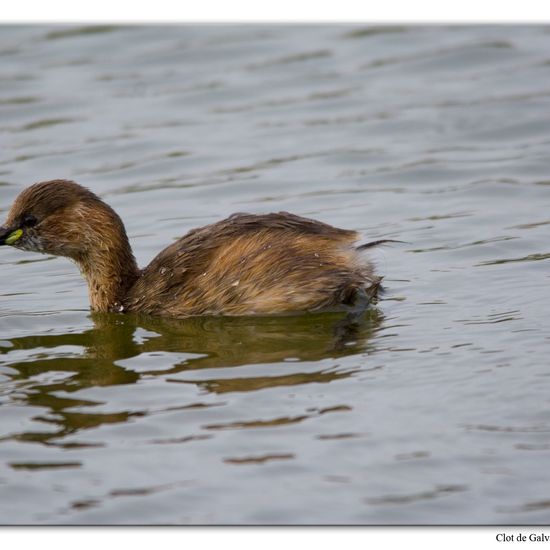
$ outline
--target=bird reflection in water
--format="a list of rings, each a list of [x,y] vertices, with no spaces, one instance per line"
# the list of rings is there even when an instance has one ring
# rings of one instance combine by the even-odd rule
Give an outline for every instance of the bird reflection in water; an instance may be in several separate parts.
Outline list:
[[[313,362],[368,352],[372,347],[371,339],[384,320],[378,309],[372,308],[359,316],[331,313],[278,317],[197,317],[178,320],[138,315],[119,315],[108,313],[97,313],[90,315],[95,327],[80,333],[26,336],[9,340],[11,346],[0,351],[8,354],[14,350],[43,350],[43,358],[34,357],[32,362],[7,362],[13,373],[9,375],[16,387],[14,399],[22,400],[28,405],[44,408],[44,413],[33,420],[55,425],[58,431],[14,433],[10,437],[63,447],[77,445],[62,443],[62,438],[79,430],[93,428],[102,424],[124,422],[133,417],[146,415],[147,411],[134,410],[111,413],[93,413],[94,402],[69,396],[79,390],[94,387],[136,383],[144,377],[164,377],[167,381],[195,384],[205,391],[220,394],[236,391],[252,391],[264,388],[312,383],[325,383],[351,376],[355,371],[326,368],[326,363],[314,371],[296,372],[296,362]],[[170,375],[203,369],[239,367],[246,365],[264,366],[265,376],[243,377],[236,368],[234,377],[214,379],[207,376],[199,380],[170,380]],[[191,355],[161,370],[155,364],[155,354],[182,353]],[[123,360],[137,357],[148,353],[151,369],[143,368],[138,372],[120,365]],[[289,361],[289,375],[270,376],[269,364]],[[67,373],[66,377],[57,377],[51,384],[43,381],[44,372]],[[68,346],[79,351],[67,353]]]

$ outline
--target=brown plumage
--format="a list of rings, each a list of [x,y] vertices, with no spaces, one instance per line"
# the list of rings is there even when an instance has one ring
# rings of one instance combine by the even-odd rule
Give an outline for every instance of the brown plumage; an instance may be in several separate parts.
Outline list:
[[[199,315],[266,315],[331,310],[347,310],[366,305],[376,295],[381,279],[374,274],[372,266],[358,250],[381,243],[369,243],[356,248],[357,233],[284,212],[263,215],[235,214],[225,220],[191,231],[159,253],[144,270],[138,269],[122,222],[115,211],[90,191],[71,181],[55,180],[36,184],[24,190],[16,199],[0,232],[0,243],[47,254],[67,256],[78,264],[88,284],[91,308],[97,311],[141,312],[153,315],[176,317]]]

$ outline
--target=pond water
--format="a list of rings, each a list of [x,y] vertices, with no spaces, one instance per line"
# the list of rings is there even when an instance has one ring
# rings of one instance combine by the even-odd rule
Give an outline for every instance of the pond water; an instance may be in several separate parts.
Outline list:
[[[0,28],[0,218],[23,187],[40,180],[67,177],[91,188],[116,209],[125,222],[140,266],[184,232],[239,211],[262,212],[285,210],[358,231],[368,239],[400,239],[407,243],[381,247],[372,254],[387,291],[353,331],[339,331],[339,317],[333,314],[277,318],[210,318],[177,320],[89,314],[86,286],[70,261],[0,248],[0,523],[9,524],[546,524],[550,515],[550,333],[547,320],[550,291],[550,26],[491,26],[245,25],[108,27],[4,26]]]

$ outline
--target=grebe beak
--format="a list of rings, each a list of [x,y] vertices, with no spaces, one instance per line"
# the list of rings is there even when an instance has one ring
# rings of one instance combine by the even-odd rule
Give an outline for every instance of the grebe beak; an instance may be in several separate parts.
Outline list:
[[[4,227],[0,227],[0,245],[10,245],[16,242],[23,234],[23,230],[19,228],[16,229]]]

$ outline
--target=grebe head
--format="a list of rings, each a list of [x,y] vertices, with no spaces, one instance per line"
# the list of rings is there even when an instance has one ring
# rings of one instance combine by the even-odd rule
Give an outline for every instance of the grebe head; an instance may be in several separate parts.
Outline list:
[[[71,181],[63,180],[54,180],[35,184],[22,191],[13,204],[4,223],[0,228],[0,243],[25,250],[63,256],[78,260],[91,253],[94,247],[105,246],[102,236],[110,240],[119,233],[122,223],[116,214],[91,191]]]
[[[132,252],[123,223],[114,210],[89,190],[71,181],[63,180],[53,180],[35,184],[21,192],[10,209],[6,221],[0,228],[0,244],[8,245],[25,250],[60,256],[65,256],[76,262],[87,281],[92,309],[99,311],[113,310],[140,274]]]

